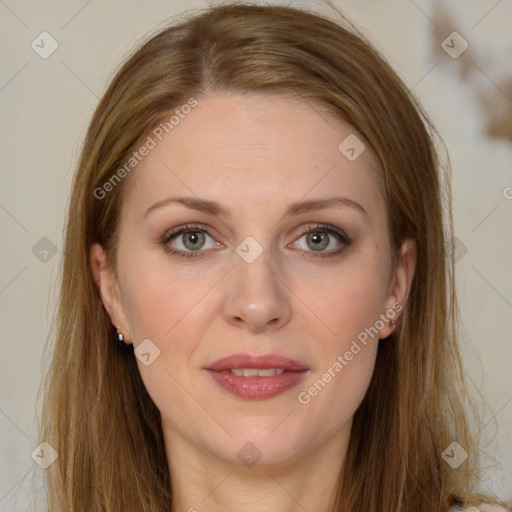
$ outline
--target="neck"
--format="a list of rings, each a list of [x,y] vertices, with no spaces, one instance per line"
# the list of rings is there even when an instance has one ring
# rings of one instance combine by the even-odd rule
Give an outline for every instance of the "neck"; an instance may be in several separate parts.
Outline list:
[[[225,461],[216,456],[189,443],[174,432],[165,434],[167,455],[170,468],[173,496],[173,512],[256,512],[276,511],[287,512],[307,511],[324,512],[331,512],[333,495],[335,494],[342,469],[351,427],[330,437],[323,445],[314,447],[311,451],[289,460],[271,464],[256,464],[249,467],[241,463]]]

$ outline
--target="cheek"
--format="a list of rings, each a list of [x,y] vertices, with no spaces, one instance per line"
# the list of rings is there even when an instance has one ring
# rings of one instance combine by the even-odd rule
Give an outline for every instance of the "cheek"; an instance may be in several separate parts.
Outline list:
[[[126,314],[135,346],[146,337],[156,341],[161,338],[162,333],[172,328],[173,317],[180,303],[175,293],[171,295],[169,288],[151,272],[147,271],[141,272],[127,280],[123,294]]]
[[[186,411],[195,406],[188,393],[193,389],[188,375],[190,360],[201,338],[201,316],[203,304],[200,300],[207,292],[211,284],[198,280],[186,279],[168,275],[169,271],[157,265],[152,267],[145,265],[144,270],[139,273],[132,273],[125,281],[123,292],[126,313],[135,348],[144,340],[149,339],[158,347],[159,355],[147,366],[137,359],[137,364],[146,389],[157,407],[168,418],[175,419],[180,415],[180,411]],[[194,410],[194,414],[199,414],[199,410]]]
[[[374,325],[378,319],[380,314],[384,312],[384,303],[387,292],[387,275],[384,268],[374,262],[362,263],[354,263],[355,259],[350,264],[342,265],[335,271],[328,269],[314,275],[310,275],[308,279],[300,279],[295,288],[297,295],[311,313],[314,322],[318,324],[327,337],[333,338],[333,342],[341,347],[350,339],[357,336],[360,332]]]
[[[298,391],[297,401],[303,409],[304,413],[313,417],[322,417],[323,428],[326,434],[333,433],[343,424],[349,421],[363,399],[372,376],[379,342],[379,316],[384,312],[382,298],[385,281],[381,279],[378,273],[360,275],[356,273],[346,274],[330,280],[328,288],[323,294],[308,291],[314,305],[315,316],[321,320],[315,320],[318,330],[311,329],[308,336],[317,343],[316,354],[318,363],[311,377]]]
[[[157,265],[147,264],[140,268],[145,270],[136,273],[132,272],[124,282],[123,295],[123,302],[135,345],[141,340],[147,338],[154,339],[157,344],[163,343],[167,339],[172,338],[172,333],[178,331],[184,321],[200,304],[201,300],[215,284],[214,279],[191,277],[183,277],[177,272],[170,273],[170,269]],[[138,266],[134,264],[130,266],[134,269]]]
[[[316,323],[317,329],[310,331],[310,335],[321,348],[317,353],[319,363],[312,376],[299,391],[298,402],[313,416],[321,414],[325,421],[325,429],[334,431],[341,423],[348,421],[362,401],[372,376],[378,347],[379,331],[382,326],[380,315],[384,313],[384,302],[387,290],[387,277],[386,268],[379,264],[379,258],[375,255],[371,258],[353,259],[327,275],[316,275],[316,280],[303,282],[300,294],[308,299],[308,304],[315,317],[311,323]]]
[[[307,385],[300,389],[297,399],[303,415],[313,418],[322,417],[322,427],[316,423],[311,427],[316,431],[321,430],[325,436],[333,435],[343,425],[349,424],[352,420],[354,414],[360,405],[367,391],[373,372],[377,351],[377,342],[366,345],[357,342],[347,346],[345,351],[340,351],[331,357],[328,364]]]

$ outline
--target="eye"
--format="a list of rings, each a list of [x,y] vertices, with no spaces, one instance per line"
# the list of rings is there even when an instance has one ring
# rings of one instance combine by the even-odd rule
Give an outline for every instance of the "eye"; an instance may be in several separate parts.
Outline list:
[[[343,232],[329,225],[323,224],[322,225],[310,226],[304,230],[296,243],[299,245],[299,248],[307,252],[313,252],[320,253],[314,256],[327,257],[337,255],[351,242],[348,236]],[[304,243],[301,248],[299,242],[304,238]],[[328,248],[332,249],[327,251]]]
[[[186,257],[194,257],[198,256],[202,249],[211,249],[221,245],[211,237],[206,229],[196,225],[186,225],[165,234],[162,243],[165,247],[166,252]],[[208,238],[211,239],[208,245]]]
[[[192,225],[190,224],[177,228],[166,233],[161,242],[164,246],[164,250],[168,253],[182,257],[195,257],[200,256],[204,249],[212,249],[222,245],[213,239],[206,229],[198,225]],[[330,257],[339,254],[347,246],[352,242],[343,231],[326,224],[322,224],[309,227],[305,229],[294,243],[304,252],[315,253],[313,257]],[[303,238],[305,243],[300,243]]]

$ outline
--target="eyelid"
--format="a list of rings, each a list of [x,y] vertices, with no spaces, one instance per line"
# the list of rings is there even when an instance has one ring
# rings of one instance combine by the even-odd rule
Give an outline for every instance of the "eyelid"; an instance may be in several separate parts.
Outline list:
[[[306,234],[318,232],[326,232],[334,235],[343,243],[347,245],[351,243],[351,240],[347,234],[342,230],[331,225],[323,223],[319,223],[305,228],[300,232],[299,238]]]
[[[182,225],[175,228],[170,229],[165,232],[162,238],[162,242],[167,243],[175,236],[190,231],[199,231],[204,233],[211,237],[210,231],[211,227],[206,227],[196,223],[191,223],[189,224]]]

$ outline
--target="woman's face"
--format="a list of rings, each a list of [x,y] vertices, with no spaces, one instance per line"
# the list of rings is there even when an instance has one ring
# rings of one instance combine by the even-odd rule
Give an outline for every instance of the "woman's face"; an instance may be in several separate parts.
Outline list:
[[[363,137],[347,124],[336,121],[321,105],[284,97],[230,94],[199,97],[196,105],[163,137],[150,134],[155,143],[134,171],[125,194],[121,215],[116,277],[108,269],[100,274],[105,306],[129,342],[135,345],[138,366],[145,386],[161,414],[164,433],[170,452],[188,450],[237,464],[276,464],[291,463],[317,450],[347,445],[352,417],[363,398],[373,372],[379,338],[388,337],[406,295],[412,267],[401,265],[392,272],[385,206],[377,181],[378,162]],[[93,246],[92,256],[96,269],[106,264],[100,246]],[[253,367],[267,369],[260,377],[229,369]],[[295,369],[275,355],[299,363]],[[215,362],[237,354],[224,364]],[[258,356],[270,356],[266,361],[254,359]]]

